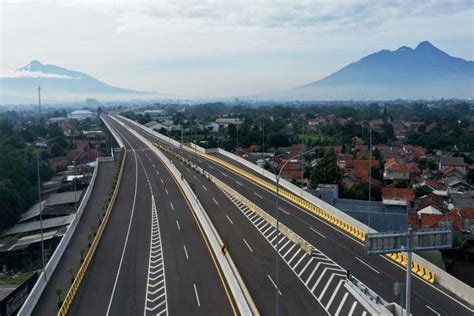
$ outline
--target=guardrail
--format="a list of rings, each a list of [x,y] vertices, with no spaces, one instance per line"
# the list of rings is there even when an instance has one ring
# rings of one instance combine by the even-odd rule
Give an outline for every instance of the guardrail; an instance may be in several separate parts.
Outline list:
[[[100,114],[100,118],[106,126],[108,130],[109,130],[116,141],[120,148],[125,148],[123,141],[121,139],[116,132],[104,118],[104,114]]]
[[[362,241],[365,241],[365,232],[360,229],[355,225],[357,221],[341,211],[331,206],[331,208],[324,209],[308,201],[303,192],[302,197],[296,195],[284,189],[279,189],[279,194],[299,206],[323,219],[356,238]],[[247,178],[261,186],[273,192],[276,192],[276,185],[265,180],[214,156],[196,150],[190,147],[184,146],[182,147],[189,152],[193,152],[226,167],[227,168]],[[433,283],[435,282],[435,273],[428,269],[418,262],[413,261],[412,270],[420,277],[428,282]],[[407,263],[406,257],[399,253],[400,254],[388,255],[387,257],[402,266],[406,267]],[[334,214],[334,210],[337,210],[337,215]],[[361,226],[367,227],[360,222]],[[319,202],[324,202],[320,200]]]
[[[331,205],[319,199],[313,195],[285,180],[281,178],[280,185],[287,190],[286,195],[292,195],[292,198],[287,198],[311,213],[320,217],[360,240],[365,241],[365,233],[378,232]],[[461,281],[422,257],[414,253],[413,258],[412,271],[421,278],[430,283],[436,283],[455,293],[462,298],[474,306],[474,288]],[[196,153],[200,155],[223,165],[227,162],[210,155],[208,153],[219,153],[247,167],[264,176],[273,182],[274,180],[274,174],[242,158],[220,148],[215,149],[207,149],[197,146],[191,146],[192,150],[187,148],[189,152]],[[150,132],[150,129],[127,118],[124,118],[145,131]],[[268,184],[268,186],[259,184],[274,192],[277,187],[257,177],[257,178]],[[395,260],[390,254],[387,258],[403,267],[404,260],[399,261]],[[254,177],[256,177],[239,168],[235,168],[230,164],[228,164],[239,171],[233,170],[242,175],[248,174]],[[282,188],[278,191],[282,194]],[[153,131],[154,135],[159,133]],[[398,259],[400,255],[404,254],[397,254]],[[182,146],[185,150],[187,146]],[[163,137],[159,138],[166,141]],[[218,160],[211,159],[210,157],[217,159]]]
[[[89,266],[91,260],[96,250],[106,226],[116,198],[120,185],[124,166],[126,158],[126,150],[124,150],[118,176],[115,180],[114,186],[114,190],[112,196],[108,201],[107,209],[102,222],[99,227],[96,235],[84,259],[65,298],[63,303],[59,310],[58,315],[62,316],[66,315],[78,290],[84,276]]]
[[[270,215],[265,211],[240,194],[224,183],[218,179],[208,174],[209,179],[214,183],[222,190],[234,197],[240,202],[246,206],[252,211],[261,217],[272,226],[276,228],[277,222],[275,218]],[[290,240],[296,244],[305,252],[309,255],[311,255],[312,251],[311,245],[290,229],[283,224],[279,222],[279,231],[284,235]]]
[[[221,254],[221,246],[224,245],[221,238],[201,204],[189,185],[179,171],[161,151],[155,145],[130,128],[129,131],[142,141],[151,149],[170,172],[181,191],[188,202],[196,218],[203,230],[210,245],[210,249],[212,249],[213,255],[221,268],[239,310],[242,315],[259,315],[258,310],[247,288],[234,263],[231,256],[228,252],[224,255]],[[124,123],[117,121],[122,125]]]
[[[95,182],[99,167],[99,159],[97,159],[92,178],[81,202],[70,225],[61,240],[47,264],[46,264],[45,269],[40,275],[35,285],[22,306],[18,313],[19,316],[27,315],[31,315],[39,299],[43,293],[61,258],[70,241],[73,234],[82,215],[84,209],[88,201]]]

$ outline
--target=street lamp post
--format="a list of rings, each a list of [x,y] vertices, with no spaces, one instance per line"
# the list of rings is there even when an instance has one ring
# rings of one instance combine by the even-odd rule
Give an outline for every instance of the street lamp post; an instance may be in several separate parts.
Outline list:
[[[37,151],[37,170],[38,190],[38,197],[39,213],[40,225],[41,245],[41,253],[42,267],[43,273],[45,273],[45,262],[44,245],[43,228],[42,211],[41,190],[40,170],[39,163],[39,151]],[[46,278],[46,275],[44,274],[45,278]]]
[[[283,165],[278,174],[274,168],[276,180],[276,246],[277,250],[276,255],[276,315],[279,316],[279,258],[280,250],[279,233],[280,235],[279,226],[279,196],[280,184],[279,184],[282,172],[288,163],[292,160],[309,153],[318,149],[316,147],[306,151],[292,157],[287,160]]]

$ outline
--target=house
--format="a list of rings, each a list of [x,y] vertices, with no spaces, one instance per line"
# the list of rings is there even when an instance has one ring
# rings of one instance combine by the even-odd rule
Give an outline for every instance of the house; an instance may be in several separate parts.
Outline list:
[[[393,181],[400,180],[409,180],[409,170],[408,165],[404,163],[392,158],[387,161],[384,165],[384,169],[383,178],[385,180]]]
[[[221,126],[217,123],[215,122],[211,122],[209,123],[204,127],[208,130],[213,133],[215,133],[219,132],[219,127]]]
[[[215,121],[215,123],[219,124],[219,127],[224,128],[228,128],[229,125],[240,125],[244,123],[239,119],[241,118],[217,118]]]
[[[449,177],[442,180],[446,185],[448,188],[449,189],[454,190],[460,192],[465,192],[470,190],[471,188],[471,186],[464,180],[457,177]]]
[[[394,205],[398,204],[400,205],[404,205],[408,206],[409,205],[415,201],[415,193],[413,189],[405,188],[399,188],[386,187],[382,188],[382,200],[384,204],[389,203]],[[401,203],[396,203],[396,202],[400,202]]]
[[[449,210],[448,205],[448,204],[445,199],[433,193],[430,193],[426,195],[418,198],[415,202],[415,208],[416,210],[420,210],[425,208],[429,206],[433,206],[434,207],[438,210],[442,212],[446,212]]]
[[[457,177],[461,179],[465,178],[464,177],[461,171],[455,167],[451,166],[447,168],[443,171],[443,178],[453,177]]]
[[[369,120],[369,124],[371,128],[375,130],[379,130],[383,128],[384,123],[383,119],[374,119],[370,121]]]
[[[417,212],[418,215],[421,216],[421,214],[429,214],[442,215],[443,213],[439,211],[439,210],[432,206],[428,206],[418,211]]]
[[[167,132],[181,130],[181,125],[174,125],[172,120],[166,120],[161,122],[156,122],[154,125],[148,126],[150,128],[158,131],[161,129],[165,129]]]
[[[464,157],[455,157],[441,156],[439,160],[438,167],[439,171],[443,171],[449,168],[449,167],[453,167],[457,169],[464,175],[466,175],[467,171],[467,167],[468,167],[464,160]]]
[[[68,118],[70,119],[83,120],[89,118],[95,117],[97,115],[92,112],[87,110],[77,110],[68,114]]]

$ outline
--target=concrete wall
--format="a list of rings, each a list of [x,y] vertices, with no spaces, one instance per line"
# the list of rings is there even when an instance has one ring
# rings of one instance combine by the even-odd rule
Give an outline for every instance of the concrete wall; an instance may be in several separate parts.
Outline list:
[[[74,233],[78,223],[82,215],[89,198],[95,182],[99,167],[99,158],[96,161],[96,167],[89,185],[70,225],[67,230],[46,266],[44,271],[40,275],[36,283],[19,312],[18,315],[30,315],[34,309],[46,286],[57,266]]]
[[[147,145],[159,158],[171,173],[182,190],[186,198],[190,204],[200,223],[210,243],[211,247],[220,266],[235,300],[239,310],[242,315],[257,315],[258,311],[254,302],[230,255],[221,256],[220,246],[224,244],[221,238],[201,204],[189,185],[176,167],[155,145],[133,130],[128,130]],[[124,126],[122,122],[118,122]]]
[[[308,202],[327,212],[353,226],[367,233],[372,233],[377,231],[368,227],[368,226],[333,206],[317,198],[311,194],[281,178],[280,183],[281,187],[298,196],[304,199]],[[438,284],[455,293],[468,302],[474,305],[474,289],[460,280],[449,274],[418,255],[414,253],[413,260],[418,262],[435,273]],[[275,181],[275,175],[268,171],[238,156],[220,148],[216,149],[205,149],[199,146],[192,144],[190,147],[194,148],[202,153],[219,153],[234,160],[258,173],[263,175],[274,183]],[[137,126],[145,130],[149,129],[135,122],[125,118]],[[158,133],[153,131],[161,139],[168,141],[167,137]],[[178,144],[174,146],[180,146],[179,142],[173,141]]]
[[[474,288],[461,281],[417,254],[413,254],[413,260],[435,273],[437,283],[461,297],[461,298],[474,305]],[[290,192],[301,197],[307,201],[339,218],[365,232],[376,232],[375,230],[371,229],[366,225],[333,206],[317,198],[311,194],[281,178],[280,182],[281,186]],[[263,175],[273,182],[276,180],[274,174],[238,156],[219,148],[217,152],[238,162],[246,166],[256,172]]]

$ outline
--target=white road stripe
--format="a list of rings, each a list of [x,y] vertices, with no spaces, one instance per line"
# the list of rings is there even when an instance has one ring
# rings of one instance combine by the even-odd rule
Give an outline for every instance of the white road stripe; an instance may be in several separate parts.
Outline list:
[[[426,305],[426,307],[438,316],[442,315],[436,311],[432,308],[430,306]]]
[[[311,230],[316,233],[320,235],[321,237],[326,238],[326,236],[321,233],[313,228],[311,226],[310,229]]]
[[[232,220],[230,219],[228,215],[226,215],[226,217],[231,224],[233,224]]]
[[[258,193],[254,192],[255,195],[260,198],[262,199],[264,198],[260,195]]]
[[[286,215],[290,215],[290,213],[284,209],[280,207],[279,206],[279,210],[286,214]]]
[[[160,178],[161,183],[164,184],[164,183],[163,179]]]
[[[198,292],[195,284],[193,284],[196,297],[197,300],[197,304],[199,308],[200,306],[200,302]]]
[[[189,258],[186,246],[184,244],[183,248],[184,246],[184,250],[186,258],[187,259],[189,260]]]
[[[348,294],[348,292],[345,292],[345,293],[342,300],[339,305],[336,311],[335,316],[339,316],[339,314],[347,298]]]
[[[326,309],[329,309],[342,283],[346,281],[343,279],[341,279],[338,284],[331,297],[327,305],[326,304]],[[346,293],[347,295],[347,292]]]
[[[214,197],[213,200],[216,205],[220,205],[219,204],[215,199]]]
[[[240,186],[242,186],[244,185],[240,182],[236,180],[235,182]]]
[[[277,289],[280,296],[282,296],[282,293],[281,292],[277,287],[273,280],[270,276],[270,275],[267,274],[268,277],[271,282],[275,288],[276,289]]]
[[[166,195],[168,195],[168,191],[165,187],[165,191]]]
[[[208,191],[206,187],[203,185],[202,184],[202,188],[206,191]]]
[[[253,251],[253,250],[250,246],[245,239],[245,237],[243,240],[244,242],[247,246],[252,253]]]
[[[380,274],[380,272],[364,261],[360,259],[357,257],[355,257],[355,259],[362,263],[366,266],[371,269],[378,274]]]
[[[180,230],[180,226],[178,220],[176,220],[176,225],[177,223],[178,230]]]

